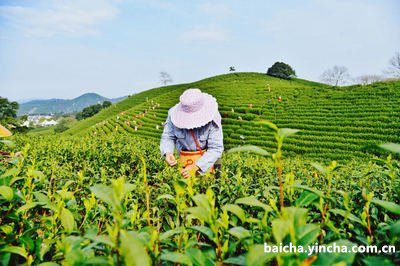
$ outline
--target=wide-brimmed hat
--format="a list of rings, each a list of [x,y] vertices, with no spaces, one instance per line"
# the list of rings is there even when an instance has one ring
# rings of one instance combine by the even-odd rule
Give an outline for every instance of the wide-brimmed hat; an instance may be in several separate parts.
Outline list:
[[[177,127],[180,128],[190,129],[200,127],[205,125],[214,119],[218,114],[218,105],[216,99],[212,96],[206,93],[201,92],[198,88],[192,88],[185,91],[180,97],[180,102],[174,106],[171,110],[170,114],[172,123]]]
[[[8,129],[4,127],[0,124],[0,137],[8,137],[12,135],[12,134]]]

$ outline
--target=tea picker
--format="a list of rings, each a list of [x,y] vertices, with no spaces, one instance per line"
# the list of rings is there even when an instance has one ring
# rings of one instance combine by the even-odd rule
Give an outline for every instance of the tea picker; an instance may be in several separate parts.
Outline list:
[[[3,151],[0,150],[0,162],[4,162],[13,160],[15,157],[19,156],[20,151],[19,153],[18,151],[13,157],[11,152]],[[12,135],[12,133],[6,128],[0,124],[0,138],[8,137]],[[4,143],[8,143],[5,141],[0,140],[0,142]],[[0,146],[1,148],[3,145]]]
[[[178,164],[181,173],[186,179],[193,174],[202,174],[215,171],[216,177],[218,177],[221,164],[220,160],[223,150],[223,137],[221,121],[221,116],[218,110],[218,103],[214,97],[195,88],[186,90],[180,97],[180,102],[169,110],[168,115],[161,138],[160,145],[161,154],[165,159],[169,166],[174,166]],[[179,156],[179,163],[175,158],[174,153],[175,145]]]

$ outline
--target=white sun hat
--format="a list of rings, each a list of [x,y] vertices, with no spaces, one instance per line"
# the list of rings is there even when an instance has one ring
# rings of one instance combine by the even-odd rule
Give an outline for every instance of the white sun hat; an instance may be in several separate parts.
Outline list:
[[[218,110],[218,103],[214,97],[206,93],[201,92],[198,88],[192,88],[186,90],[180,97],[180,102],[171,108],[170,114],[172,123],[177,127],[187,129],[197,128],[205,125],[216,118],[220,116]]]

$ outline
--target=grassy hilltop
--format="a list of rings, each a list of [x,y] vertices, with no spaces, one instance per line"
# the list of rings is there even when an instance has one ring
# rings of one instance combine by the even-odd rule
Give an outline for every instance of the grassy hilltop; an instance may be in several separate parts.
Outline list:
[[[373,152],[377,152],[373,145],[385,142],[400,142],[400,81],[383,82],[365,86],[332,87],[322,84],[299,79],[287,80],[278,79],[259,73],[232,73],[213,77],[191,83],[156,88],[136,94],[102,111],[93,117],[80,122],[66,132],[68,134],[92,134],[97,135],[110,134],[114,132],[134,134],[140,136],[158,139],[163,130],[162,123],[166,118],[168,109],[178,102],[180,94],[187,88],[196,87],[217,97],[220,112],[223,118],[223,125],[226,148],[244,144],[260,145],[272,151],[274,146],[274,138],[254,122],[259,118],[271,121],[282,127],[301,129],[300,133],[286,141],[285,152],[289,154],[301,154],[305,157],[344,160],[356,157],[361,158],[369,156]],[[278,101],[278,96],[282,96],[282,102]]]

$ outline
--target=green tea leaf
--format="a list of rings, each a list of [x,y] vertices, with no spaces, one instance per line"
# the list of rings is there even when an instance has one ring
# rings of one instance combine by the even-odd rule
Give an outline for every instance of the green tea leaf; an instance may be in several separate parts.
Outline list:
[[[17,214],[21,213],[25,213],[24,212],[37,206],[39,204],[36,202],[30,202],[32,203],[28,203],[22,206],[17,210]]]
[[[193,226],[189,228],[196,231],[197,231],[205,235],[211,240],[213,240],[214,236],[214,234],[210,228],[205,226]]]
[[[389,229],[391,235],[394,236],[400,236],[400,220],[390,226]]]
[[[38,192],[35,192],[33,193],[38,202],[39,203],[44,205],[44,207],[48,208],[54,211],[57,211],[57,207],[53,204],[47,196],[42,193]]]
[[[195,218],[203,222],[209,222],[210,215],[209,210],[205,209],[206,208],[196,207],[190,207],[185,210],[185,212],[189,213]]]
[[[250,248],[248,253],[246,255],[246,265],[259,266],[263,266],[268,262],[272,260],[277,254],[278,253],[268,252],[264,252],[264,245],[255,245]]]
[[[251,236],[250,231],[244,228],[239,226],[240,227],[234,227],[228,230],[228,233],[238,238],[239,239],[247,238]]]
[[[69,233],[73,233],[72,232],[76,226],[74,218],[72,213],[68,209],[64,208],[62,208],[61,213],[60,220],[61,218],[61,223],[65,231]]]
[[[287,221],[279,219],[276,219],[272,221],[272,231],[274,238],[276,241],[276,243],[282,243],[285,236],[289,234],[290,226],[291,225],[290,221]]]
[[[6,252],[16,254],[21,256],[25,258],[29,255],[24,247],[14,246],[7,246],[0,249],[0,252]]]
[[[325,198],[325,196],[323,192],[307,186],[303,185],[299,185],[293,184],[295,185],[286,186],[289,188],[294,187],[292,188],[302,189],[313,193],[319,196],[320,197]]]
[[[158,199],[156,200],[167,199],[171,201],[176,204],[176,200],[175,199],[172,195],[168,194],[163,194],[165,195],[162,195],[156,198]]]
[[[13,168],[12,168],[8,170],[3,174],[2,173],[1,178],[12,176],[16,175],[18,174],[20,170],[16,167],[15,167]]]
[[[317,259],[313,264],[313,266],[337,265],[352,265],[355,257],[356,253],[352,252],[347,253],[341,252],[332,252],[334,253],[326,252],[320,252]],[[341,248],[341,251],[345,246],[347,250],[351,250],[353,246],[356,246],[356,244],[351,242],[347,240],[339,240],[324,246],[332,246],[335,244]]]
[[[165,252],[161,254],[161,260],[176,263],[187,265],[193,265],[191,261],[189,256],[185,254],[174,252]]]
[[[142,243],[134,232],[121,231],[121,253],[123,256],[125,261],[125,265],[133,265],[142,266],[151,265],[151,260],[144,247]]]
[[[389,258],[381,256],[368,256],[362,259],[362,261],[367,266],[377,266],[375,265],[384,266],[395,266],[395,265]]]
[[[271,154],[267,151],[259,147],[252,145],[243,145],[245,146],[241,146],[234,148],[228,150],[227,153],[245,152],[249,152],[260,155],[265,156],[271,156]]]
[[[306,191],[304,191],[296,201],[296,206],[298,207],[307,206],[311,203],[320,198],[319,197],[319,196],[313,193]]]
[[[6,186],[0,186],[0,194],[2,197],[8,201],[11,201],[13,197],[13,191],[10,187]]]
[[[198,207],[206,209],[208,213],[211,212],[211,207],[208,198],[205,194],[198,194],[192,197],[192,198],[194,202],[195,202]]]
[[[243,224],[245,220],[246,219],[244,210],[239,206],[235,204],[227,204],[222,207],[222,209],[230,212],[234,214],[240,219]]]
[[[106,235],[100,235],[89,233],[91,234],[86,234],[85,237],[95,242],[102,243],[107,245],[113,248],[114,248],[115,244],[114,243],[111,239],[110,236]]]
[[[112,188],[108,186],[102,184],[99,184],[92,186],[90,189],[93,194],[101,200],[108,204],[108,205],[114,209],[118,209],[119,208],[118,203],[114,196],[114,192]]]
[[[380,148],[384,149],[393,153],[400,153],[400,144],[390,143],[387,143],[378,145]]]
[[[222,262],[225,264],[242,265],[246,265],[246,257],[243,255],[242,255],[235,257],[231,257],[227,259],[226,259]]]
[[[235,202],[237,204],[241,204],[250,206],[263,208],[266,212],[272,211],[272,208],[269,206],[263,203],[258,200],[253,196],[249,196],[251,197],[246,197],[237,199]]]
[[[262,120],[258,121],[256,121],[256,123],[261,125],[268,126],[266,127],[274,132],[278,132],[279,128],[273,123],[268,121]]]
[[[296,228],[296,238],[298,239],[296,243],[297,245],[301,245],[307,248],[307,246],[314,244],[317,239],[317,238],[320,233],[320,227],[314,224],[306,224],[304,225]]]
[[[281,128],[279,131],[279,136],[280,134],[281,138],[285,138],[290,136],[300,131],[301,130],[295,129],[285,128]]]
[[[396,204],[392,202],[385,201],[377,199],[372,199],[372,203],[374,203],[378,205],[395,214],[400,215],[400,205]]]
[[[318,172],[325,174],[327,173],[325,168],[320,164],[315,162],[311,163],[312,166],[317,170],[318,170]]]
[[[176,234],[178,234],[182,233],[182,229],[181,227],[177,227],[177,228],[170,230],[167,231],[160,234],[159,239],[160,241],[164,241]]]
[[[362,221],[356,216],[350,213],[348,213],[344,210],[338,209],[330,209],[329,212],[331,212],[335,214],[337,214],[341,216],[354,222],[356,222],[362,225]]]

